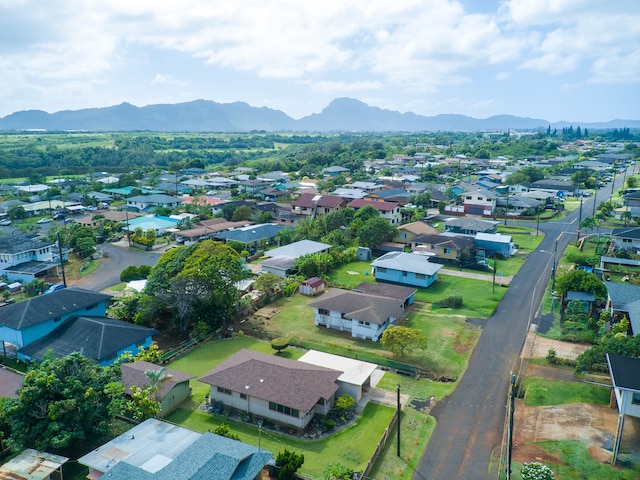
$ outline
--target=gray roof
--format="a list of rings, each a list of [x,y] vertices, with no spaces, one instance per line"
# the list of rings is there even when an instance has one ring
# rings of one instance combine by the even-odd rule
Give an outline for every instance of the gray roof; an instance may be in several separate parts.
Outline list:
[[[80,458],[79,462],[101,472],[108,472],[110,480],[252,480],[262,469],[271,458],[273,454],[235,440],[210,433],[201,434],[157,419],[149,419]]]
[[[23,329],[62,315],[80,311],[92,305],[109,300],[111,296],[75,287],[69,287],[51,293],[2,307],[0,318],[0,325],[7,326],[16,330]]]
[[[125,322],[104,317],[83,317],[77,316],[67,320],[49,334],[22,348],[20,352],[32,358],[42,359],[49,350],[53,351],[55,358],[60,358],[77,351],[84,356],[98,362],[103,361],[116,354],[120,350],[143,341],[148,337],[157,334],[156,330]]]
[[[640,358],[637,358],[614,354],[608,353],[606,355],[612,380],[614,387],[624,389],[640,391]]]
[[[604,282],[614,310],[624,311],[628,313],[628,317],[634,336],[640,334],[640,286],[623,283],[616,283],[608,281]]]
[[[243,349],[220,364],[199,380],[213,386],[225,388],[267,401],[273,402],[305,412],[310,411],[320,399],[330,399],[338,389],[336,381],[341,372],[321,367],[314,366],[280,357],[250,350]]]
[[[290,269],[294,264],[296,260],[295,258],[286,256],[275,256],[261,262],[260,261],[260,265],[268,267],[277,269],[286,270]]]
[[[17,273],[24,274],[30,274],[34,275],[42,272],[47,271],[57,266],[59,264],[53,262],[33,261],[28,261],[10,267],[4,268],[6,272],[17,274]]]
[[[628,227],[624,228],[617,228],[612,230],[612,236],[617,238],[621,238],[640,239],[640,227]]]
[[[569,301],[594,302],[595,300],[595,296],[593,293],[574,291],[568,291],[566,297],[566,299]]]
[[[17,397],[16,392],[22,385],[23,375],[7,370],[3,368],[0,368],[0,397]]]
[[[137,361],[135,362],[125,363],[121,365],[122,379],[122,383],[124,384],[126,393],[131,393],[131,387],[134,385],[141,388],[145,388],[151,384],[150,380],[144,372],[148,370],[158,371],[164,367],[145,361]],[[162,373],[167,376],[166,380],[162,382],[156,394],[158,398],[162,399],[176,385],[183,382],[187,382],[192,378],[196,377],[176,370],[165,368]]]
[[[308,304],[310,306],[316,308],[337,311],[343,314],[344,318],[360,320],[380,325],[384,324],[391,316],[395,319],[402,318],[405,314],[403,307],[404,300],[395,299],[386,297],[381,297],[374,294],[361,293],[352,291],[333,288],[318,299]]]
[[[452,218],[445,221],[445,227],[454,227],[472,230],[481,231],[487,231],[495,229],[498,222],[496,221],[482,220],[471,218]]]
[[[230,231],[220,232],[216,234],[216,238],[227,240],[235,241],[248,244],[265,239],[270,239],[275,237],[279,231],[286,227],[283,226],[269,223],[270,224],[253,225],[255,226],[246,227]]]
[[[139,195],[132,197],[127,198],[127,203],[133,202],[140,203],[165,204],[179,203],[180,205],[181,201],[179,198],[168,195],[162,194],[151,194],[147,195]]]
[[[34,234],[13,234],[8,236],[0,237],[0,254],[14,254],[23,252],[36,250],[54,245],[54,242],[45,241],[44,239]]]
[[[316,253],[329,249],[332,245],[309,240],[303,240],[264,252],[267,257],[277,257],[281,256],[294,258],[295,259],[304,255]]]
[[[401,252],[390,252],[370,263],[376,267],[380,267],[428,275],[435,275],[442,267],[442,265],[429,262],[427,257],[425,256]]]
[[[416,288],[384,283],[370,283],[364,282],[353,288],[354,293],[355,292],[363,293],[399,300],[403,302],[409,298],[409,297],[417,292]]]
[[[475,237],[476,240],[493,242],[498,243],[508,244],[512,243],[512,237],[509,235],[505,235],[497,233],[493,234],[488,233],[478,232]]]

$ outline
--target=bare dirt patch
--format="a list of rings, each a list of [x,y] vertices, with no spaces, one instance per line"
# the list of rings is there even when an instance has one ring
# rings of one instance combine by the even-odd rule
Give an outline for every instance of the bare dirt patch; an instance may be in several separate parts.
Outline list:
[[[281,310],[279,309],[267,307],[263,307],[254,313],[254,316],[259,317],[266,319],[270,319],[279,313],[280,313]]]
[[[566,342],[545,338],[535,334],[534,332],[528,332],[527,339],[522,353],[523,357],[543,358],[547,356],[550,349],[555,349],[557,357],[574,360],[582,353],[590,347],[589,345]]]
[[[602,446],[611,446],[615,437],[618,417],[617,410],[606,406],[581,403],[577,403],[554,406],[534,407],[525,405],[522,401],[518,401],[516,406],[514,436],[514,459],[519,462],[526,461],[533,461],[534,457],[546,455],[551,456],[530,443],[545,440],[578,440],[586,444],[589,451],[593,457],[601,461],[610,461],[611,453]],[[553,463],[559,463],[556,458]]]

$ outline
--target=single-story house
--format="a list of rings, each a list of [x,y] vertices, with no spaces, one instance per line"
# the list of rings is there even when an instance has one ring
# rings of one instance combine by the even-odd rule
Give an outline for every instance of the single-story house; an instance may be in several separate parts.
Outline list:
[[[279,231],[286,227],[273,223],[262,224],[243,227],[232,230],[216,233],[214,236],[215,238],[226,242],[233,241],[245,244],[248,251],[252,254],[256,249],[258,242],[265,242],[267,245],[273,243]]]
[[[508,258],[515,254],[516,248],[511,236],[509,235],[483,233],[481,231],[475,235],[474,242],[475,246],[479,252],[484,252],[484,257],[490,257],[495,254],[502,256],[504,258]]]
[[[324,291],[325,287],[325,281],[318,277],[312,277],[302,282],[299,288],[301,294],[307,295],[314,296]]]
[[[604,283],[607,290],[607,307],[610,312],[612,320],[619,321],[624,315],[628,318],[631,328],[633,336],[640,334],[640,286],[626,283],[618,283],[606,281]]]
[[[612,230],[612,238],[616,249],[639,252],[640,250],[640,226],[617,228]]]
[[[62,467],[69,459],[66,457],[45,452],[41,452],[33,449],[26,449],[0,467],[0,479],[5,480],[11,480],[15,479],[26,480],[49,480],[62,478]]]
[[[164,216],[148,215],[126,220],[123,226],[123,229],[133,233],[137,229],[141,229],[143,233],[152,230],[156,231],[157,235],[163,235],[167,232],[177,229],[179,222],[178,220],[173,218]]]
[[[445,232],[474,236],[479,232],[486,233],[496,233],[499,222],[496,221],[482,220],[471,218],[451,218],[444,221]]]
[[[88,478],[93,479],[103,478],[113,480],[260,480],[262,470],[272,457],[272,453],[238,441],[207,432],[201,434],[176,425],[156,419],[149,419],[81,457],[77,462],[89,468]]]
[[[625,416],[630,415],[636,417],[640,417],[640,358],[636,358],[607,353],[606,357],[613,387],[613,391],[619,412],[618,428],[613,448],[612,461],[612,465],[616,463],[623,431]]]
[[[350,332],[352,337],[378,341],[386,328],[390,325],[395,324],[406,315],[403,302],[399,300],[366,293],[361,293],[337,288],[333,288],[307,305],[314,308],[314,325]]]
[[[160,384],[159,388],[155,394],[155,397],[160,404],[160,416],[164,417],[175,409],[181,403],[189,398],[191,394],[191,389],[188,381],[195,376],[193,376],[176,370],[165,368],[159,365],[144,361],[137,361],[122,364],[120,368],[122,373],[122,382],[125,387],[125,393],[131,394],[131,387],[136,386],[143,389],[150,385],[151,381],[145,372],[150,370],[155,371],[161,370],[165,378]]]
[[[149,195],[139,195],[127,198],[126,201],[127,208],[134,209],[141,212],[149,212],[158,207],[173,209],[181,205],[181,199],[165,194],[151,194]]]
[[[426,288],[437,280],[437,273],[442,267],[442,265],[429,262],[428,256],[399,252],[389,252],[371,263],[376,280],[381,281]]]
[[[102,365],[109,365],[126,352],[136,355],[140,350],[151,346],[153,335],[158,334],[157,330],[105,317],[75,316],[67,320],[52,331],[26,346],[18,350],[18,359],[27,363],[33,360],[42,360],[48,352],[52,352],[55,358],[60,358],[74,352],[79,352],[84,356]]]
[[[305,428],[316,414],[325,416],[334,405],[336,393],[339,387],[336,381],[342,372],[255,351],[242,349],[202,377],[200,381],[211,386],[210,393],[211,402],[219,402],[226,406],[238,409],[250,415],[268,419],[273,422],[301,430]]]
[[[0,340],[3,354],[6,355],[6,343],[14,345],[19,349],[32,343],[50,333],[72,317],[81,315],[106,317],[106,309],[107,303],[111,296],[75,287],[68,287],[45,295],[32,298],[2,307],[0,318]]]
[[[416,254],[426,255],[431,257],[436,263],[452,263],[459,265],[470,263],[475,258],[474,240],[468,236],[460,235],[436,234],[422,234],[415,237],[411,240],[411,251]]]
[[[337,381],[339,388],[336,396],[349,395],[358,403],[362,397],[363,392],[371,385],[371,376],[377,368],[376,364],[365,362],[358,360],[313,350],[310,350],[297,360],[300,362],[304,362],[309,364],[328,368],[342,372]]]

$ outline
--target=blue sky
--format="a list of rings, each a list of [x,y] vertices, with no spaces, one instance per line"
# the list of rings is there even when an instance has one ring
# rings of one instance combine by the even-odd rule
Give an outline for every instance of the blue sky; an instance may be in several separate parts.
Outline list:
[[[640,1],[636,0],[390,0],[311,1],[289,0],[243,0],[236,2],[213,0],[166,1],[162,0],[0,0],[0,117],[20,110],[39,109],[51,112],[113,105],[126,102],[139,106],[204,99],[225,103],[240,101],[281,110],[296,119],[320,111],[335,97],[352,97],[381,108],[427,115],[457,113],[482,118],[502,113],[555,121],[599,121],[640,118]]]

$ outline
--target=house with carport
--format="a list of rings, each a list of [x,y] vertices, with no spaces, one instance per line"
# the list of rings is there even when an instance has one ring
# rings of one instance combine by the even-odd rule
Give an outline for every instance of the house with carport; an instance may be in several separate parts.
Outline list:
[[[337,392],[339,388],[337,381],[342,372],[280,357],[246,349],[242,349],[199,379],[203,383],[210,385],[210,402],[237,409],[253,417],[261,418],[302,432],[315,415],[325,416],[334,405]]]
[[[293,266],[296,260],[302,256],[320,253],[328,253],[331,245],[309,240],[303,240],[280,247],[266,251],[265,254],[269,258],[260,263],[263,272],[271,273],[280,277],[285,278]]]
[[[606,353],[606,357],[613,388],[613,393],[619,413],[617,432],[613,446],[612,459],[611,464],[616,464],[622,438],[623,430],[626,416],[640,417],[640,359],[611,353]]]
[[[54,257],[58,252],[54,242],[47,241],[35,234],[12,234],[7,236],[0,237],[0,276],[5,276],[11,282],[18,281],[24,283],[32,282],[36,278],[41,277],[58,268]]]

